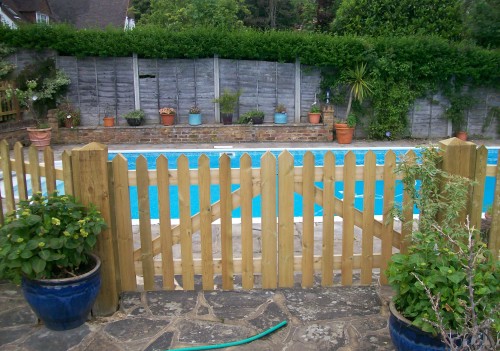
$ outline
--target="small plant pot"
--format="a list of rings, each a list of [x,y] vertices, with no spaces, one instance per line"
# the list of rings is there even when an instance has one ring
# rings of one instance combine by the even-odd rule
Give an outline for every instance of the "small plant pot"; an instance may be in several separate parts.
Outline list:
[[[348,124],[336,124],[335,127],[336,133],[336,137],[339,144],[348,144],[352,143],[353,136],[354,132],[354,128],[352,126],[351,128],[346,125]]]
[[[231,125],[233,122],[233,114],[231,113],[221,113],[221,118],[224,125]]]
[[[321,113],[310,113],[308,114],[309,118],[309,122],[313,124],[319,124],[320,122],[321,117]]]
[[[36,146],[38,150],[42,150],[46,147],[50,145],[51,141],[51,134],[52,128],[41,128],[43,129],[35,128],[31,128],[27,128],[28,135],[32,145]]]
[[[287,114],[285,113],[280,113],[276,112],[274,115],[274,123],[277,124],[286,124],[287,122]]]
[[[126,120],[129,126],[140,126],[142,124],[143,120],[142,118],[126,118]]]
[[[460,131],[456,132],[456,137],[461,140],[466,141],[467,141],[467,132],[463,131]]]
[[[257,124],[263,124],[264,121],[264,117],[252,117],[252,124],[256,125]]]
[[[201,125],[202,123],[202,115],[200,114],[189,114],[188,121],[189,125]]]
[[[115,124],[115,118],[113,117],[104,117],[103,119],[103,123],[104,127],[113,127]]]
[[[175,119],[175,115],[173,114],[161,114],[162,125],[167,126],[174,125]]]

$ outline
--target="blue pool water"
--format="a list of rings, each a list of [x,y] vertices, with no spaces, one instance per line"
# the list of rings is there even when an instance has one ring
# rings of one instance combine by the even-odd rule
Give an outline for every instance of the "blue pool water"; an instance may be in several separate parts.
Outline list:
[[[128,160],[129,169],[136,169],[136,158],[141,155],[146,158],[149,169],[155,169],[156,159],[163,154],[168,160],[169,169],[177,169],[177,158],[181,155],[186,155],[190,169],[196,169],[200,155],[205,153],[209,158],[211,168],[218,168],[219,157],[225,153],[231,158],[231,168],[239,168],[240,157],[246,152],[252,159],[252,167],[260,168],[260,159],[267,150],[261,149],[246,150],[226,149],[215,149],[213,150],[190,150],[157,152],[110,152],[109,159],[111,160],[119,153]],[[351,150],[341,149],[290,149],[289,151],[294,158],[296,167],[302,166],[303,155],[310,150],[315,157],[316,166],[322,166],[325,153],[330,150],[334,153],[337,165],[342,165],[345,154],[352,150],[356,157],[356,164],[360,165],[364,164],[364,157],[368,149],[355,149]],[[492,203],[495,183],[495,177],[487,177],[483,211]],[[381,215],[383,207],[383,181],[376,181],[375,210],[375,215]],[[157,186],[151,186],[149,192],[151,205],[150,212],[153,219],[159,218],[157,200]],[[173,219],[179,218],[178,201],[178,186],[171,186],[171,215]],[[199,213],[199,193],[198,186],[194,185],[190,188],[191,211],[192,215]],[[363,211],[363,181],[356,181],[355,188],[355,208]],[[138,219],[138,200],[136,187],[131,187],[130,191],[131,201],[131,214],[133,219]],[[294,216],[298,217],[302,216],[302,196],[294,193]],[[257,218],[261,217],[260,199],[260,195],[253,199],[252,208],[252,217]],[[388,149],[371,149],[376,155],[377,164],[383,164],[385,155]],[[219,185],[211,185],[211,204],[219,200]],[[496,164],[498,149],[488,149],[488,164]],[[395,191],[395,202],[401,202],[402,196],[402,184],[398,180]],[[336,196],[343,199],[343,182],[336,182],[335,187]],[[398,158],[406,153],[410,148],[392,149]],[[322,207],[315,205],[314,216],[322,216]],[[240,211],[238,207],[233,212],[233,218],[240,218]],[[270,151],[277,157],[283,150],[271,149]],[[238,189],[239,185],[233,185],[232,190]],[[316,186],[322,188],[322,183],[317,183]],[[419,149],[413,150],[419,155]]]

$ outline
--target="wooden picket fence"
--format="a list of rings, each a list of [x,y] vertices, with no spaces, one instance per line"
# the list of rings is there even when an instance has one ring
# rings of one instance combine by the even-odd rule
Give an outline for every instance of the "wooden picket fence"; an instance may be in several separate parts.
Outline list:
[[[354,273],[360,272],[360,284],[371,284],[374,270],[380,271],[382,284],[387,282],[384,271],[394,249],[405,250],[404,241],[409,229],[396,230],[389,213],[394,203],[396,154],[388,150],[383,165],[377,165],[374,152],[367,152],[363,165],[357,165],[353,152],[346,153],[343,166],[336,165],[333,153],[325,153],[323,166],[316,166],[313,153],[305,153],[302,167],[295,167],[293,156],[285,150],[277,158],[269,152],[264,154],[259,168],[252,168],[249,155],[242,155],[239,169],[231,169],[228,155],[220,156],[218,168],[211,169],[206,154],[199,157],[197,169],[189,169],[187,157],[182,156],[177,159],[177,169],[169,169],[166,156],[159,156],[154,170],[148,169],[146,158],[138,156],[135,170],[129,170],[128,161],[120,154],[109,162],[107,146],[94,143],[62,154],[62,166],[55,168],[54,155],[50,146],[43,151],[43,163],[39,159],[39,153],[33,146],[26,150],[18,143],[11,152],[5,140],[0,145],[0,158],[4,187],[1,222],[5,212],[13,211],[18,201],[43,188],[50,193],[55,190],[57,180],[64,181],[64,191],[75,196],[85,203],[93,202],[101,211],[110,226],[100,237],[96,253],[103,259],[102,275],[104,287],[98,300],[103,310],[114,308],[119,291],[137,291],[137,276],[143,277],[144,290],[155,290],[155,276],[162,276],[163,290],[175,289],[175,276],[182,276],[182,287],[186,290],[195,290],[195,276],[200,275],[203,290],[214,290],[214,277],[221,275],[223,290],[234,290],[234,276],[240,275],[243,289],[255,288],[256,277],[260,275],[262,288],[294,287],[294,275],[300,273],[302,287],[313,287],[314,276],[320,274],[322,287],[334,284],[334,273],[340,273],[342,285],[352,285]],[[480,227],[485,176],[495,176],[499,182],[500,166],[487,165],[487,149],[452,138],[439,143],[444,152],[443,167],[449,171],[471,177],[477,182],[472,191],[468,212],[472,225]],[[252,198],[261,195],[262,217],[260,227],[261,254],[255,254],[253,245]],[[490,247],[498,253],[500,225],[500,185],[496,185],[494,213],[489,242]],[[300,244],[294,243],[293,193],[302,195],[302,239]],[[136,185],[139,219],[140,247],[135,247],[130,205],[130,189]],[[241,211],[241,256],[233,256],[233,225],[232,210],[239,207]],[[321,253],[314,251],[315,231],[314,203],[323,206]],[[375,180],[384,180],[383,218],[377,219],[374,215]],[[174,224],[170,217],[172,184],[178,187],[179,222]],[[191,217],[190,185],[199,185],[200,212]],[[355,181],[364,181],[363,212],[354,208]],[[150,203],[157,202],[159,210],[159,235],[153,238]],[[212,224],[220,220],[220,247],[214,247]],[[354,227],[361,229],[361,252],[354,253]],[[210,202],[210,187],[213,183],[220,186],[220,201]],[[193,255],[193,237],[196,233],[200,237],[201,257]],[[343,199],[335,197],[335,183],[344,182]],[[334,241],[337,237],[342,239],[341,254],[334,254]],[[342,218],[342,232],[334,231],[334,220]],[[150,198],[149,186],[158,187],[158,198]],[[374,253],[374,240],[380,240],[380,250]],[[404,193],[403,204],[410,205],[409,197]],[[180,246],[180,257],[175,257],[174,248]],[[233,184],[238,184],[238,190],[230,191]],[[214,251],[220,251],[220,257],[215,257]],[[408,155],[416,157],[411,150]]]

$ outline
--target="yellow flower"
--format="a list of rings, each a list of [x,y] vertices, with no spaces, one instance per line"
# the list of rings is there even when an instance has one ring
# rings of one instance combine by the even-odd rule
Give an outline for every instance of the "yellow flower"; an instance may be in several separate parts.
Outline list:
[[[59,226],[60,224],[60,220],[57,218],[52,217],[51,222],[53,225]]]
[[[67,231],[65,231],[63,232],[64,236],[69,237],[71,234]]]
[[[17,241],[19,243],[21,243],[25,240],[22,238],[18,238]]]
[[[86,231],[82,228],[83,229],[80,229],[81,236],[84,238],[86,238],[88,236],[88,232]]]
[[[38,246],[41,248],[43,248],[45,245],[45,243],[43,242],[39,242]]]
[[[76,240],[80,237],[78,236],[80,235],[76,234],[72,236],[74,237],[73,238]]]

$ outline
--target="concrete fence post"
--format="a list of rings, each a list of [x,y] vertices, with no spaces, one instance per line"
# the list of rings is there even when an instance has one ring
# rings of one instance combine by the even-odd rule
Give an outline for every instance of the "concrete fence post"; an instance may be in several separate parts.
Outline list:
[[[110,200],[108,166],[107,167],[108,155],[108,149],[106,145],[95,143],[91,143],[81,148],[72,150],[72,160],[73,180],[75,196],[78,199],[85,205],[92,203],[100,210],[107,224],[107,228],[99,235],[95,251],[101,260],[101,270],[102,286],[93,310],[95,314],[103,316],[112,314],[117,310],[118,304],[118,292],[116,284],[116,272],[114,252],[112,236],[112,224]]]

